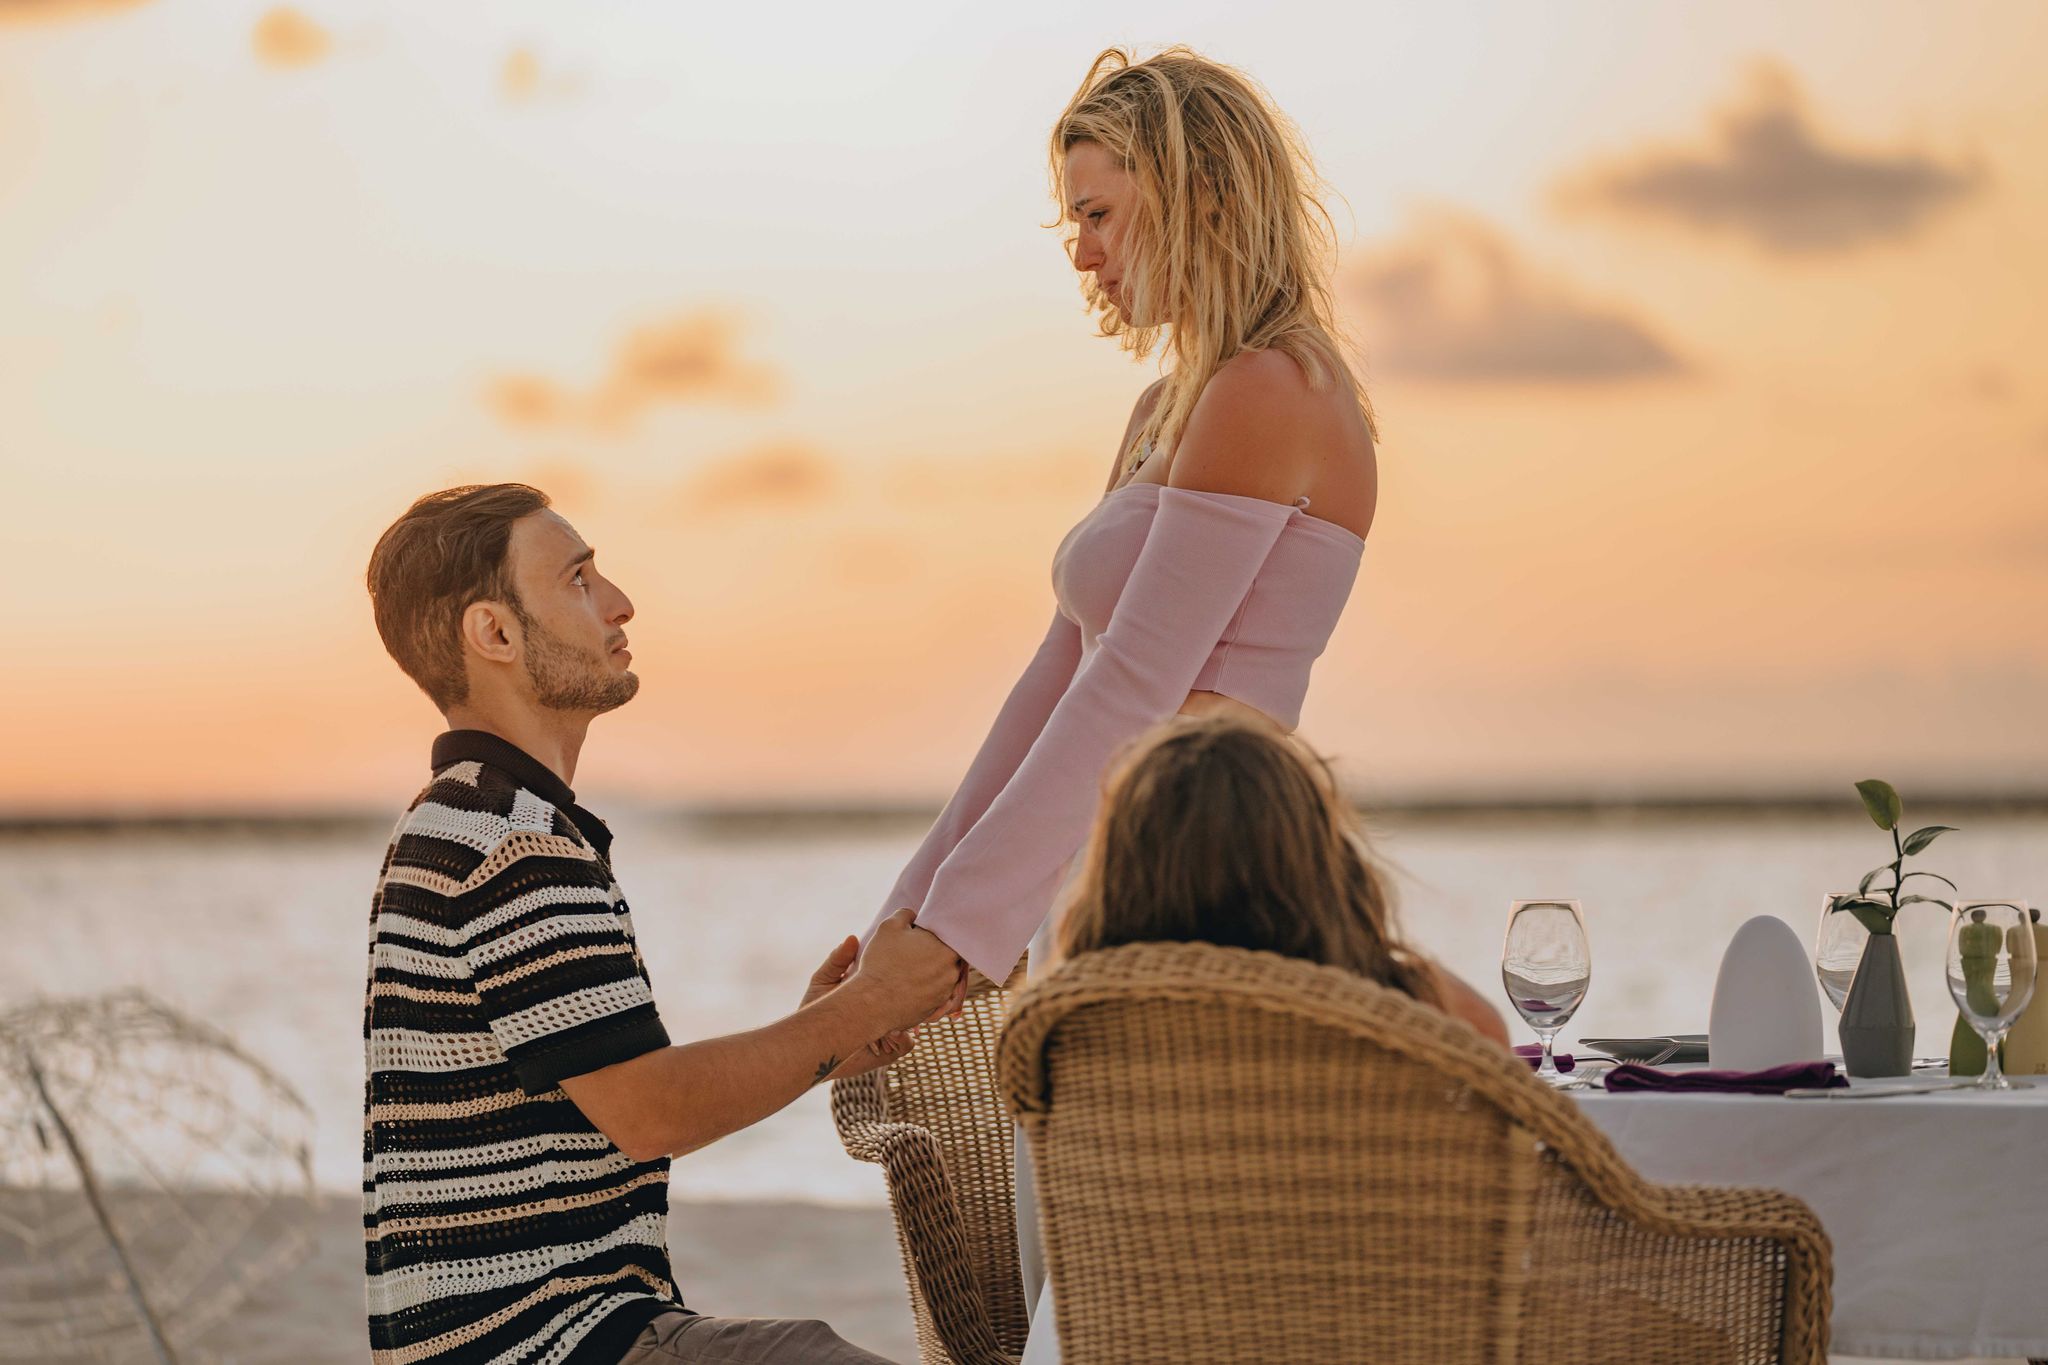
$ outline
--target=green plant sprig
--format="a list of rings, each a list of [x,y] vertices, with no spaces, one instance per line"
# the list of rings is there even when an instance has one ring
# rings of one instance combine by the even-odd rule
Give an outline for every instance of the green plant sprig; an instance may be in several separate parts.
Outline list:
[[[1900,830],[1903,811],[1901,798],[1891,784],[1873,778],[1854,784],[1873,823],[1893,836],[1895,859],[1868,872],[1861,879],[1856,896],[1836,901],[1830,912],[1848,910],[1874,935],[1892,934],[1896,915],[1903,906],[1914,903],[1931,903],[1952,911],[1952,903],[1937,896],[1902,893],[1905,881],[1918,876],[1944,883],[1953,894],[1957,888],[1951,880],[1929,871],[1903,871],[1904,859],[1922,852],[1943,833],[1952,831],[1957,827],[1929,825],[1902,836]],[[1878,878],[1889,872],[1889,886],[1873,886]]]

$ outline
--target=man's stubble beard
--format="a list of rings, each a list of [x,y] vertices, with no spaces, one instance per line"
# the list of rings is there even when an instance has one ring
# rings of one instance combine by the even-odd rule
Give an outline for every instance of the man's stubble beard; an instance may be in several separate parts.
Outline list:
[[[603,655],[571,645],[519,612],[525,639],[523,663],[539,705],[552,710],[603,713],[623,705],[637,693],[640,680],[633,672],[613,673]]]

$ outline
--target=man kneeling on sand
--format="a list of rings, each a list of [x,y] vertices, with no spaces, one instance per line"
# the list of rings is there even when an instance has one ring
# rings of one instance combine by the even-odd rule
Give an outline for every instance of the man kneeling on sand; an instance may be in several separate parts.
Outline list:
[[[632,699],[638,687],[622,627],[634,614],[626,595],[597,571],[592,550],[536,489],[500,483],[421,497],[378,541],[367,573],[377,627],[389,652],[441,710],[449,728],[432,745],[432,777],[396,827],[373,899],[365,1025],[364,1205],[370,1342],[379,1365],[442,1363],[882,1362],[816,1321],[713,1318],[684,1309],[665,1248],[668,1161],[773,1114],[819,1081],[879,1066],[911,1045],[906,1029],[957,1005],[965,971],[952,951],[903,912],[880,928],[862,954],[850,937],[829,955],[793,1014],[757,1030],[673,1047],[657,1013],[625,900],[610,868],[611,831],[576,801],[570,785],[590,720]]]

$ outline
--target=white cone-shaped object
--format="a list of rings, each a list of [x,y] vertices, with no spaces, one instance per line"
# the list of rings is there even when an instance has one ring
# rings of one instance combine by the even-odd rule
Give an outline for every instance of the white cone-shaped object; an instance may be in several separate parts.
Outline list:
[[[1824,1050],[1822,1021],[1814,974],[1803,942],[1789,924],[1773,916],[1756,916],[1741,925],[1725,953],[1717,978],[1710,1015],[1709,1064],[1715,1069],[1754,1070],[1822,1058]]]

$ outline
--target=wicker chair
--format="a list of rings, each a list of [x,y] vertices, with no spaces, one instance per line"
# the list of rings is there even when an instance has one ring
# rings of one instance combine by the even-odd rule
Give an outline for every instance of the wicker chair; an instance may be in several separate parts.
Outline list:
[[[1126,945],[1063,963],[1018,996],[999,1046],[1000,1081],[1032,1144],[1057,1322],[1065,1365],[1193,1361],[1491,1362],[1825,1363],[1830,1305],[1830,1242],[1805,1204],[1775,1191],[1651,1185],[1636,1174],[1572,1104],[1466,1026],[1347,972],[1265,953],[1179,943]]]
[[[832,1085],[831,1108],[842,1143],[854,1158],[883,1165],[901,1247],[922,1365],[1016,1365],[1030,1321],[1019,1270],[1015,1212],[1014,1125],[995,1082],[995,1045],[1012,992],[975,972],[959,1015],[920,1027],[917,1048],[891,1066]]]

